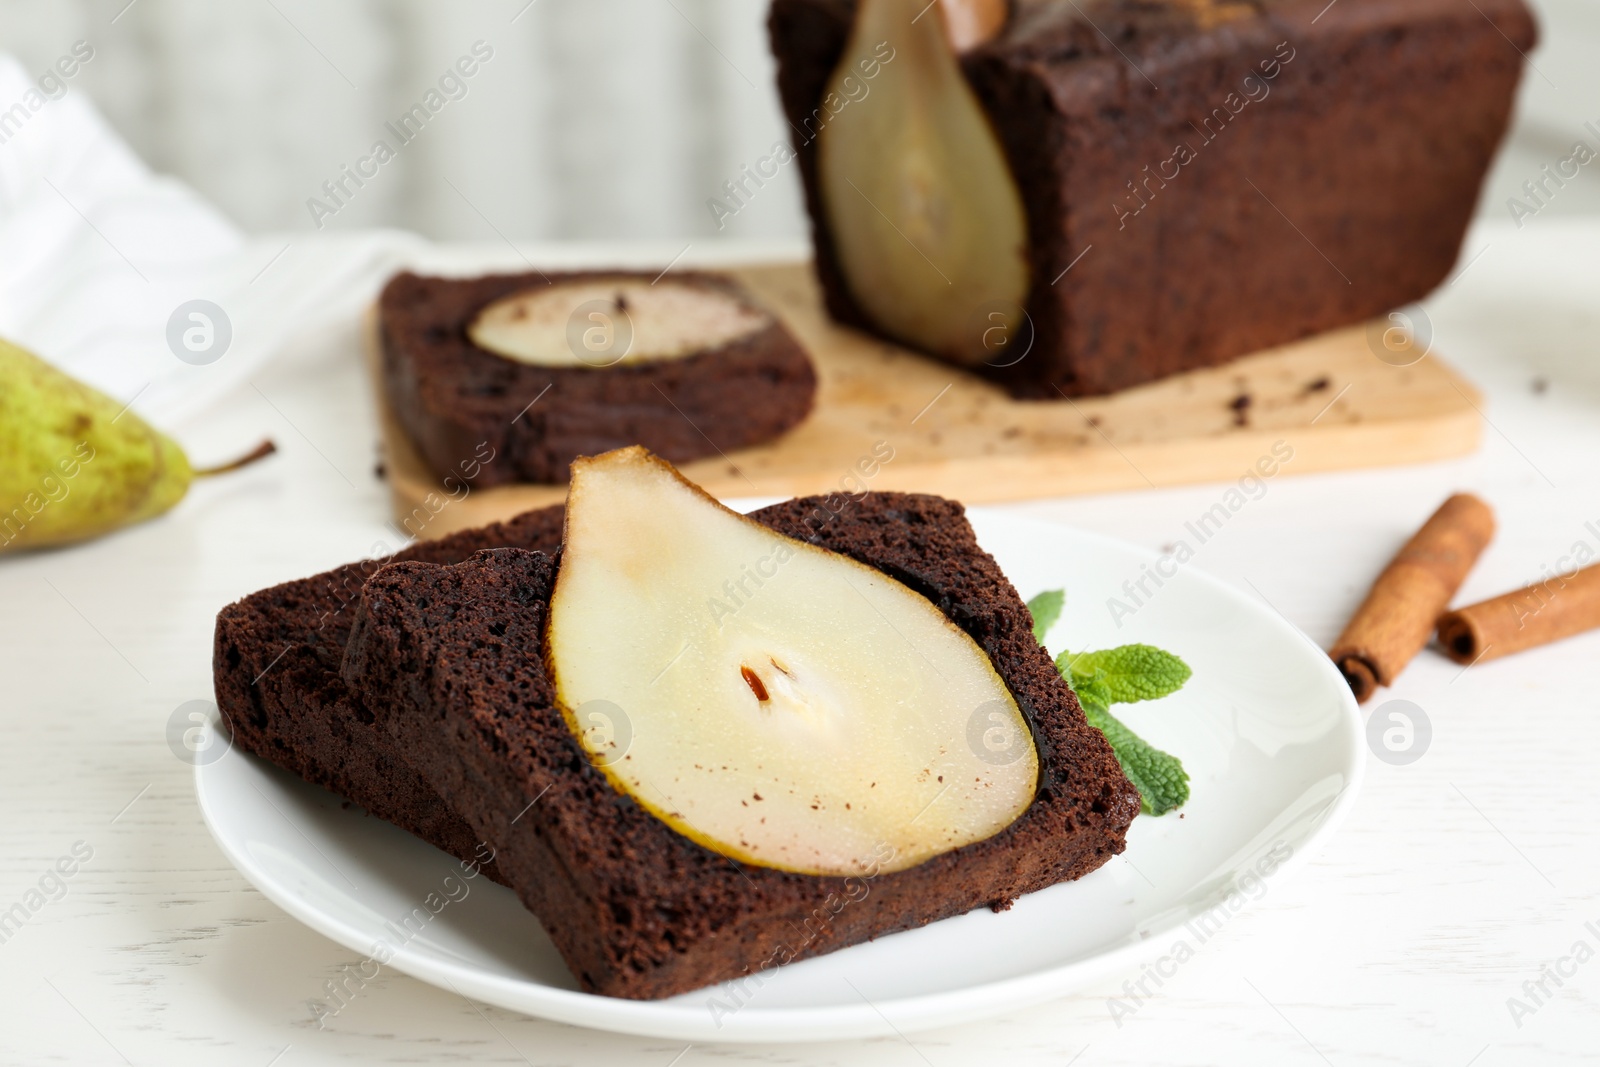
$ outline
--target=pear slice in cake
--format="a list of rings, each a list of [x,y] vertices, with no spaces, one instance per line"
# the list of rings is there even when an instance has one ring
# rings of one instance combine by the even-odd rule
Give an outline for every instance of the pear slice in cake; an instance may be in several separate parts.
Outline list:
[[[777,532],[726,508],[643,448],[634,446],[574,463],[562,554],[544,650],[559,705],[584,748],[617,787],[682,835],[733,859],[803,874],[850,875],[903,869],[995,834],[1012,823],[1035,799],[1039,755],[1015,700],[984,651],[924,597],[872,567]]]

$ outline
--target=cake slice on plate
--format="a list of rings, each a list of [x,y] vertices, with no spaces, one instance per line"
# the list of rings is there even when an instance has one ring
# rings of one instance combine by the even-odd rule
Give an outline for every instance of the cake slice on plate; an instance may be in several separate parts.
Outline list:
[[[456,566],[397,561],[367,581],[342,670],[395,749],[482,840],[493,842],[501,875],[539,918],[585,990],[637,999],[670,996],[986,906],[1003,910],[1018,896],[1089,873],[1121,850],[1140,798],[1035,638],[1026,606],[975,537],[959,505],[933,496],[868,493],[838,518],[802,498],[743,517],[722,507],[645,450],[632,447],[576,464],[560,557],[514,549],[479,553]]]

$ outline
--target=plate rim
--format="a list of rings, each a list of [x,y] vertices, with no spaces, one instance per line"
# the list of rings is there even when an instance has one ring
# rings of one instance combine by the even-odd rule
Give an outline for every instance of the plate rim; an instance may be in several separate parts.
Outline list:
[[[1166,948],[1166,935],[1183,926],[1176,916],[1141,931],[1140,939],[1080,959],[1027,973],[949,990],[846,1005],[787,1008],[740,1007],[717,1026],[704,1008],[673,1001],[632,1000],[555,987],[538,982],[484,973],[471,966],[419,953],[409,943],[394,950],[386,965],[424,982],[528,1016],[615,1033],[707,1043],[761,1043],[810,1042],[884,1036],[969,1022],[1007,1010],[1026,1008],[1064,994],[1104,973],[1133,964]],[[222,761],[194,765],[196,801],[209,833],[232,866],[269,901],[305,925],[347,949],[364,953],[371,939],[364,932],[308,904],[266,874],[240,846],[222,832],[206,784],[209,769]],[[1342,768],[1344,782],[1325,815],[1298,848],[1274,870],[1271,880],[1294,876],[1340,828],[1359,798],[1367,764],[1362,755],[1363,725],[1359,706],[1330,659],[1322,673],[1339,684],[1342,731],[1349,756]],[[995,507],[968,507],[969,517],[1048,529],[1151,560],[1160,554],[1132,541]],[[1309,636],[1270,605],[1198,567],[1185,566],[1184,573],[1319,650]],[[741,511],[756,501],[744,498],[725,501]],[[272,765],[240,749],[238,755]]]

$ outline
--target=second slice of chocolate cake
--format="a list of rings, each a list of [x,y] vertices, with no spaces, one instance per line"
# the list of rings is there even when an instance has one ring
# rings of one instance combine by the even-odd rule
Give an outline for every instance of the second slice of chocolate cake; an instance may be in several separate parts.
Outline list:
[[[352,563],[314,576],[261,590],[220,610],[215,624],[213,662],[215,698],[237,746],[356,804],[464,861],[481,860],[480,838],[403,759],[386,734],[373,726],[373,715],[338,674],[364,583],[383,565],[400,559],[445,564],[463,561],[478,551],[506,547],[555,551],[560,543],[563,511],[559,506],[528,512],[513,519],[411,546],[392,556]],[[500,878],[492,863],[486,873]]]
[[[681,271],[655,277],[619,271],[587,271],[448,278],[402,273],[387,283],[378,303],[378,324],[384,387],[396,417],[425,461],[440,478],[482,486],[565,482],[573,458],[638,443],[678,463],[771,441],[801,422],[812,408],[817,379],[809,357],[781,322],[723,276]]]
[[[582,742],[557,700],[547,641],[557,563],[544,553],[511,550],[483,553],[452,567],[410,562],[385,566],[366,585],[342,670],[401,754],[482,839],[495,843],[500,873],[541,921],[584,990],[634,999],[670,996],[983,907],[1001,909],[1022,894],[1080,877],[1121,851],[1140,798],[1032,633],[1028,609],[990,556],[978,545],[960,505],[936,497],[874,492],[836,518],[804,498],[764,509],[751,517],[772,530],[841,555],[905,586],[975,645],[1016,703],[1037,754],[1036,776],[1015,819],[993,833],[902,868],[863,869],[852,875],[814,874],[731,858],[668,825],[683,812],[655,810],[626,791]],[[766,684],[748,672],[745,679],[764,704],[778,678],[762,665]],[[618,628],[639,623],[617,615]]]

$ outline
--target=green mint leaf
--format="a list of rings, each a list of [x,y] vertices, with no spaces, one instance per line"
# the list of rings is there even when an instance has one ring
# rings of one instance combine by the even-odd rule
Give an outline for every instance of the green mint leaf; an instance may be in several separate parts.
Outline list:
[[[1065,600],[1064,589],[1043,591],[1026,603],[1033,621],[1032,629],[1035,639],[1042,645],[1048,632],[1057,622],[1062,612]]]
[[[1086,710],[1092,706],[1102,711],[1107,710],[1112,702],[1110,692],[1105,683],[1097,672],[1081,673],[1068,670],[1062,665],[1068,654],[1064,652],[1062,656],[1057,658],[1057,667],[1079,698],[1080,703]]]
[[[1126,776],[1139,790],[1142,812],[1159,817],[1184,805],[1190,797],[1189,778],[1180,760],[1144,741],[1108,710],[1114,704],[1160,699],[1180,690],[1193,673],[1179,657],[1148,645],[1134,644],[1085,654],[1064,651],[1054,659],[1057,670],[1075,692],[1089,724],[1103,733]],[[1062,591],[1040,593],[1028,606],[1034,617],[1034,636],[1040,641],[1059,617],[1064,599]]]
[[[1107,711],[1084,701],[1086,716],[1090,724],[1100,730],[1111,745],[1124,773],[1137,788],[1141,797],[1141,808],[1144,813],[1159,817],[1182,806],[1190,798],[1189,778],[1180,761],[1176,758],[1150,745]]]
[[[1177,656],[1148,645],[1132,644],[1112,649],[1066,657],[1066,666],[1072,675],[1094,675],[1103,683],[1109,695],[1109,703],[1130,703],[1162,698],[1179,690],[1191,677],[1191,669]]]

